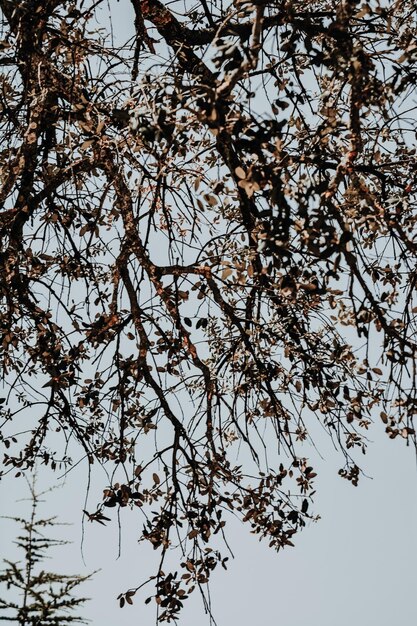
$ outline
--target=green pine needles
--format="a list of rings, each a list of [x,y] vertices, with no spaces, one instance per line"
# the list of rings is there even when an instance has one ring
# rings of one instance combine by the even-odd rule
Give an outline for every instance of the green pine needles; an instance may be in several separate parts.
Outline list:
[[[84,624],[88,622],[75,613],[79,606],[84,604],[89,598],[73,596],[74,590],[93,575],[65,575],[47,571],[42,567],[48,552],[51,548],[65,545],[70,542],[48,537],[48,530],[58,524],[55,517],[45,519],[38,516],[38,508],[42,494],[35,491],[35,481],[30,485],[31,497],[31,513],[28,519],[17,517],[9,518],[20,524],[22,531],[15,542],[24,555],[22,561],[15,562],[4,559],[6,567],[0,573],[0,620],[14,622],[22,626],[55,626],[72,623]]]

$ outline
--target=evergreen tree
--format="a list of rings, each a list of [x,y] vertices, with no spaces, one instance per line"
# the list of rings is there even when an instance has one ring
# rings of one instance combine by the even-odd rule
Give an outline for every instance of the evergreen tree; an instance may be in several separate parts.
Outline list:
[[[55,626],[72,623],[86,624],[86,620],[74,614],[74,610],[86,602],[87,598],[73,596],[74,590],[92,576],[66,575],[47,571],[42,567],[47,553],[53,547],[65,545],[70,542],[49,537],[47,531],[58,524],[56,517],[46,518],[39,517],[38,510],[41,494],[35,490],[35,480],[31,486],[31,512],[29,518],[13,517],[9,518],[20,524],[23,530],[15,542],[24,554],[23,560],[16,562],[4,559],[6,566],[0,573],[0,582],[3,589],[0,595],[0,620],[14,622],[22,626]]]

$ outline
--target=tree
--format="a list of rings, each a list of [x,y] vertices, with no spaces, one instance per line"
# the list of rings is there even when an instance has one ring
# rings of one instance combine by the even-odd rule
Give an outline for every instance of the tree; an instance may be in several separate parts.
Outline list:
[[[0,599],[0,621],[16,622],[20,626],[56,626],[60,624],[79,623],[86,624],[86,620],[74,615],[73,611],[86,602],[86,598],[74,597],[73,592],[79,585],[88,580],[92,576],[66,575],[48,572],[38,567],[47,558],[46,553],[53,547],[65,545],[69,542],[50,538],[45,535],[46,530],[58,525],[55,517],[45,519],[38,517],[37,509],[41,501],[41,495],[35,491],[35,480],[31,487],[31,513],[29,519],[16,517],[9,518],[20,524],[23,530],[23,534],[17,537],[16,544],[24,553],[23,563],[5,560],[6,567],[0,574],[0,580],[4,590]],[[19,597],[14,599],[13,592],[17,593]]]
[[[291,545],[295,535],[310,518],[315,474],[310,424],[314,415],[341,451],[341,476],[357,485],[360,474],[358,453],[366,451],[368,428],[381,419],[389,437],[415,443],[415,265],[416,177],[415,160],[416,8],[409,0],[359,2],[343,0],[165,3],[160,0],[126,0],[110,6],[110,13],[131,8],[135,23],[129,40],[120,42],[105,25],[106,1],[0,0],[2,15],[2,209],[1,218],[2,361],[6,391],[3,406],[4,472],[29,470],[37,458],[52,469],[72,464],[72,456],[107,465],[110,481],[89,520],[105,523],[107,508],[129,506],[143,514],[142,536],[161,552],[161,564],[153,578],[160,621],[175,619],[192,589],[204,589],[213,570],[225,561],[221,540],[230,509],[276,549]],[[176,543],[180,567],[164,572],[165,557]],[[130,603],[141,584],[119,598]],[[23,433],[14,424],[24,416],[28,427]]]

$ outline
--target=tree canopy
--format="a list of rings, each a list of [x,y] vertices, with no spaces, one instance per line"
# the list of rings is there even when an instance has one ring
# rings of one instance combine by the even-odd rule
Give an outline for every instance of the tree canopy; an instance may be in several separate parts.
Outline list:
[[[358,2],[345,0],[163,2],[159,0],[123,0],[109,4],[103,0],[1,0],[0,232],[1,358],[4,391],[1,405],[3,474],[30,471],[39,461],[53,470],[80,462],[105,464],[110,479],[88,520],[106,524],[113,507],[131,507],[143,517],[142,539],[161,552],[161,565],[152,576],[160,621],[175,619],[191,590],[204,587],[216,565],[226,566],[228,511],[235,513],[276,550],[289,545],[312,514],[315,472],[312,424],[319,423],[341,453],[341,476],[357,485],[372,423],[416,445],[412,419],[416,409],[415,292],[417,10],[411,0]],[[132,11],[132,30],[122,42],[111,26],[115,12]],[[177,547],[178,567],[166,569],[163,562],[173,546]],[[140,583],[119,598],[131,603]]]

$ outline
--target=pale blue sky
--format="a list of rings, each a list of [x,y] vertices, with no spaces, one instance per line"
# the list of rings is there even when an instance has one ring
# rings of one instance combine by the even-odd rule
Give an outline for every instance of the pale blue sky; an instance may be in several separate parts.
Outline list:
[[[407,626],[415,623],[416,612],[417,510],[417,481],[415,456],[411,449],[406,449],[403,441],[387,439],[380,424],[375,425],[376,442],[370,446],[365,465],[372,479],[363,478],[357,489],[337,476],[337,459],[324,440],[320,448],[326,458],[319,466],[318,491],[315,510],[323,516],[318,523],[310,525],[296,538],[295,547],[276,554],[249,534],[249,526],[234,522],[229,524],[229,539],[237,559],[230,561],[228,573],[220,570],[214,575],[212,587],[213,610],[219,626],[251,626],[256,623],[286,626]],[[81,557],[81,511],[84,506],[86,479],[84,465],[70,473],[63,488],[55,491],[43,510],[47,515],[58,514],[62,521],[71,521],[74,526],[57,529],[58,533],[75,542],[72,546],[57,549],[47,568],[68,573],[81,573],[103,568],[84,589],[92,598],[83,611],[94,625],[147,626],[154,623],[154,604],[144,606],[138,597],[133,606],[119,610],[116,598],[118,593],[143,580],[149,573],[155,554],[149,545],[137,545],[139,517],[125,509],[121,511],[122,527],[122,556],[117,560],[118,538],[115,510],[111,510],[112,522],[106,527],[86,524],[84,546],[85,566]],[[26,493],[23,481],[10,476],[0,483],[2,512],[22,514],[28,505],[14,502]],[[198,594],[187,603],[180,625],[185,626],[208,623],[204,618]],[[16,559],[16,550],[11,544],[16,529],[10,521],[2,520],[1,525],[1,555]],[[39,481],[45,485],[52,476],[43,472]]]
[[[249,526],[230,520],[229,539],[237,559],[229,562],[229,572],[219,570],[213,577],[212,590],[213,610],[219,626],[250,626],[257,624],[291,626],[410,626],[416,621],[417,505],[417,478],[415,454],[411,448],[407,449],[403,440],[388,441],[381,421],[371,429],[370,438],[375,440],[363,464],[371,478],[363,478],[357,489],[336,475],[340,462],[327,440],[318,441],[324,460],[318,464],[319,473],[315,511],[323,517],[317,524],[312,524],[296,537],[295,548],[289,548],[278,555],[249,534]],[[136,598],[133,606],[119,610],[116,598],[118,593],[141,582],[150,573],[155,554],[149,545],[137,545],[140,518],[126,509],[121,511],[122,529],[122,556],[117,560],[118,534],[115,510],[110,511],[113,521],[106,527],[86,523],[84,543],[85,566],[81,555],[81,523],[86,487],[86,464],[70,472],[63,488],[55,491],[45,507],[45,515],[57,514],[61,521],[73,522],[73,526],[61,528],[63,535],[74,542],[73,546],[57,549],[47,567],[65,573],[82,573],[102,568],[84,591],[93,598],[82,613],[96,626],[147,626],[154,623],[155,604],[144,606],[141,598]],[[0,483],[1,510],[3,514],[23,515],[28,505],[14,502],[26,495],[25,482],[10,475]],[[10,521],[0,520],[1,556],[13,559],[18,557],[12,542],[16,529]],[[209,623],[204,618],[198,593],[187,603],[180,624],[186,626]],[[116,30],[131,29],[133,20],[128,1],[122,0],[116,6],[114,26]],[[53,475],[42,471],[39,484],[46,486],[56,479]],[[96,483],[98,490],[106,483],[103,476],[92,483],[92,495]],[[91,511],[97,501],[97,495],[92,496]]]

